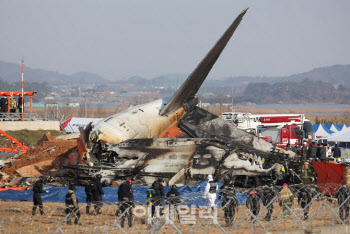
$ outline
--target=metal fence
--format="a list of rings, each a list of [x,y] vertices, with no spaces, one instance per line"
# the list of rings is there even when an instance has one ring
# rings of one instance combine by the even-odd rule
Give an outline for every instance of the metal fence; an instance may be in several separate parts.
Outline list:
[[[0,121],[20,121],[22,118],[22,113],[0,113]],[[27,121],[43,120],[44,119],[35,113],[23,113],[23,119]]]
[[[61,203],[44,203],[45,215],[41,216],[39,212],[32,216],[32,202],[0,202],[0,233],[113,233],[117,232],[128,233],[156,233],[160,232],[173,233],[211,233],[215,232],[230,233],[263,233],[275,231],[298,229],[339,224],[345,224],[349,222],[349,210],[350,196],[336,196],[318,192],[316,186],[295,186],[290,188],[294,196],[292,205],[281,205],[280,187],[273,189],[274,196],[269,195],[268,201],[264,198],[263,188],[258,188],[257,193],[261,194],[259,206],[258,211],[246,206],[245,201],[234,210],[234,218],[231,224],[224,215],[230,207],[226,203],[223,207],[220,200],[217,201],[217,208],[213,211],[207,209],[207,199],[203,198],[201,192],[194,193],[186,197],[181,197],[181,204],[173,205],[166,204],[162,207],[156,207],[156,213],[152,218],[152,208],[147,204],[141,204],[135,200],[135,205],[122,208],[117,217],[115,212],[121,207],[116,204],[104,204],[101,210],[101,214],[95,215],[85,214],[86,204],[80,204],[81,217],[78,224],[67,225],[67,219],[76,217],[74,213],[66,215],[65,210],[65,205]],[[299,197],[305,189],[311,194],[309,200]],[[128,221],[130,210],[132,210],[131,227]],[[267,217],[273,206],[271,220]]]

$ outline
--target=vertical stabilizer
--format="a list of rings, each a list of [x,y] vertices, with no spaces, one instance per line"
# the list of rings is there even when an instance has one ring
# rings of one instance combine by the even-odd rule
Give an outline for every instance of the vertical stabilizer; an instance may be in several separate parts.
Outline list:
[[[226,31],[209,52],[178,90],[163,109],[160,111],[160,115],[165,115],[180,108],[183,104],[188,102],[193,99],[202,84],[215,63],[218,58],[240,23],[248,8],[241,12]]]

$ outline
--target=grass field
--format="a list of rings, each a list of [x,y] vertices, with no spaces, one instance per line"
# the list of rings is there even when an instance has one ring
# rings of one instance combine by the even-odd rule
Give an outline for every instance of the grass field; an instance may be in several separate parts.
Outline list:
[[[64,204],[50,202],[44,204],[45,216],[41,216],[38,211],[35,216],[31,216],[32,202],[0,202],[0,221],[5,219],[0,230],[1,233],[49,233],[65,218],[64,208]],[[115,213],[117,205],[104,205],[102,209],[102,214],[97,216],[85,215],[85,204],[80,204],[81,218],[78,225],[68,225],[64,222],[60,227],[64,233],[94,233],[99,229],[99,233],[104,232],[113,224],[116,218]],[[133,227],[128,227],[126,219],[124,230],[128,233],[145,233],[150,229],[150,225],[145,223],[145,216],[137,217],[133,215]],[[317,216],[308,226],[308,228],[313,227],[332,225],[332,213],[324,207]],[[292,230],[294,226],[300,230],[301,225],[294,220],[293,216],[279,219],[276,225],[270,231]],[[203,220],[196,214],[194,224],[182,224],[177,220],[174,221],[176,226],[182,233],[189,233]],[[217,233],[222,231],[214,223],[207,225],[210,219],[207,219],[204,224],[194,233],[202,233],[205,231],[208,233]],[[263,221],[266,209],[259,218],[262,224],[267,228],[282,214],[282,209],[276,203],[271,222]],[[250,217],[246,217],[244,220],[232,233],[251,233],[251,224]],[[320,210],[327,201],[322,200],[314,202],[310,210],[309,216],[310,218]],[[248,213],[243,204],[239,208],[234,221],[234,226],[243,217]],[[225,227],[224,214],[222,210],[218,216],[218,222],[226,232],[230,231],[232,227]],[[172,226],[168,224],[159,229],[159,233],[176,233]],[[256,222],[254,225],[254,233],[264,233],[263,229]],[[292,208],[295,213],[301,212],[301,208],[295,204]],[[113,227],[111,233],[120,232],[117,227]],[[334,204],[327,203],[335,209]],[[340,223],[335,219],[334,224]],[[261,204],[261,210],[264,208]],[[298,217],[302,218],[302,214]],[[308,222],[303,220],[304,223]]]
[[[21,130],[19,131],[6,131],[7,134],[16,139],[20,142],[29,147],[33,147],[36,146],[38,141],[42,138],[45,133],[50,132],[51,136],[54,136],[63,135],[64,133],[60,131],[50,130],[39,130],[35,131],[27,130]],[[2,136],[0,136],[0,145],[6,145],[9,147],[12,143],[6,138]]]

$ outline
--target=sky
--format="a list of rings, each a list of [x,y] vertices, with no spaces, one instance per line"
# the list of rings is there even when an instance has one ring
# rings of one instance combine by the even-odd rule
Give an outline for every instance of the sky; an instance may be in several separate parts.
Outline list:
[[[24,56],[25,66],[70,74],[83,71],[95,73],[109,79],[123,79],[133,76],[151,78],[160,75],[175,73],[191,73],[192,71],[242,10],[249,8],[241,23],[209,75],[212,78],[235,76],[283,76],[308,71],[314,68],[339,64],[350,64],[350,0],[344,0],[235,0],[222,0],[218,1],[208,0],[150,0],[146,1],[124,0],[105,0],[101,1],[83,0],[62,0],[58,1],[48,0],[2,0],[0,6],[0,60],[6,62],[19,63]]]

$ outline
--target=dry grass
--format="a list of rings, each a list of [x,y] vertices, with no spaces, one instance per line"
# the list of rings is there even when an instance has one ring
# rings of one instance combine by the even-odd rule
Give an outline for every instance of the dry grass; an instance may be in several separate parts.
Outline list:
[[[60,203],[44,203],[44,209],[47,216],[41,216],[37,213],[35,216],[31,216],[32,202],[0,202],[0,221],[5,220],[1,227],[1,233],[46,233],[50,232],[62,221],[65,216],[64,211],[64,204]],[[100,229],[100,232],[104,232],[115,222],[115,217],[116,205],[104,205],[102,209],[102,214],[97,216],[85,215],[85,204],[80,204],[81,218],[78,225],[70,225],[62,224],[61,228],[64,233],[93,233]],[[127,224],[127,219],[125,222],[125,231],[129,233],[144,233],[151,228],[145,222],[145,217],[140,218],[133,216],[133,225],[130,229]],[[330,210],[325,209],[310,223],[309,227],[332,225],[332,216]],[[271,231],[290,230],[294,228],[294,219],[290,217],[279,219],[277,226],[272,227]],[[251,220],[246,218],[232,233],[251,233]],[[196,225],[182,224],[176,220],[175,224],[180,231],[184,233],[189,233],[201,221],[196,214]],[[267,227],[282,214],[282,209],[276,204],[271,222],[261,221],[264,226]],[[326,201],[315,201],[310,210],[309,217],[312,217]],[[240,206],[235,218],[234,225],[247,213],[245,206]],[[215,225],[211,224],[206,227],[206,233],[216,233],[221,230]],[[227,233],[231,227],[225,227],[224,216],[222,211],[218,217],[218,221]],[[176,233],[170,225],[165,225],[160,229],[159,233]],[[254,224],[254,232],[262,234],[263,230],[258,224]],[[195,232],[197,233],[204,233],[204,227],[208,222],[207,220],[204,225]],[[293,206],[293,212],[301,212],[301,207]],[[262,220],[266,210],[258,219]],[[297,224],[296,228],[301,228],[301,224]],[[117,227],[113,227],[113,232],[117,231]],[[329,204],[335,208],[335,205]]]

